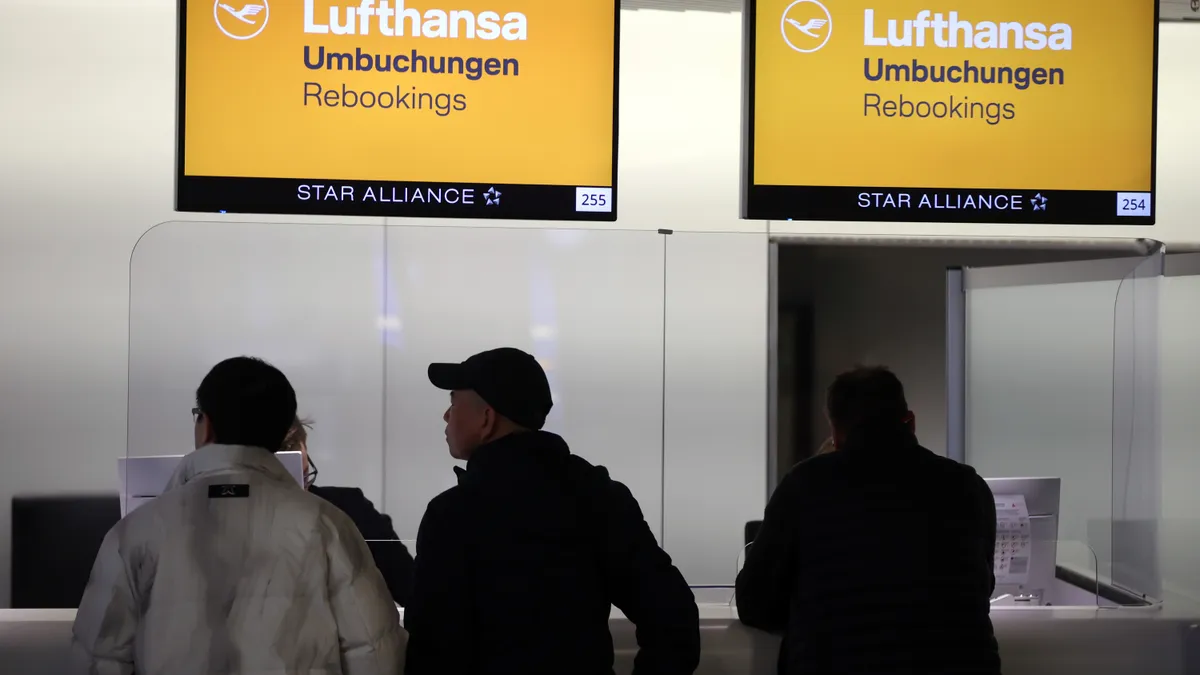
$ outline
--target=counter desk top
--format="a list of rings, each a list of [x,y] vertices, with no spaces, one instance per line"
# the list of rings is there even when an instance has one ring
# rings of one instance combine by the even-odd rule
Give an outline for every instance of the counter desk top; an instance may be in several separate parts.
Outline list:
[[[1200,671],[1200,615],[1177,611],[1080,608],[999,608],[992,613],[1006,675],[1058,675],[1085,671],[1091,675],[1126,675],[1130,673],[1152,673],[1156,675],[1191,675]],[[0,610],[0,674],[64,675],[74,609]],[[702,661],[696,675],[775,675],[779,638],[745,627],[738,622],[736,608],[726,603],[703,603],[699,605],[702,637]],[[630,672],[636,648],[635,629],[621,613],[614,610],[610,624],[616,649],[616,672],[620,675]]]

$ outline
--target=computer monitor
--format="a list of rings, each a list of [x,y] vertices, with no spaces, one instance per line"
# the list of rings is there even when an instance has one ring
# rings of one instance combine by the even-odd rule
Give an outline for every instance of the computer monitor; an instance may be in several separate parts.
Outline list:
[[[118,474],[120,490],[121,513],[122,517],[160,495],[167,485],[184,455],[171,455],[167,456],[135,457],[118,458]],[[303,486],[303,467],[301,452],[280,452],[275,455],[298,483]]]
[[[116,494],[51,494],[17,496],[12,498],[11,605],[12,609],[73,609],[78,607],[91,572],[97,553],[106,534],[120,519],[119,502]]]
[[[1060,505],[1061,479],[1053,477],[1029,478],[994,478],[986,480],[996,502],[997,516],[996,572],[997,580],[995,595],[1008,595],[1045,597],[1055,586],[1058,530],[1058,513]]]

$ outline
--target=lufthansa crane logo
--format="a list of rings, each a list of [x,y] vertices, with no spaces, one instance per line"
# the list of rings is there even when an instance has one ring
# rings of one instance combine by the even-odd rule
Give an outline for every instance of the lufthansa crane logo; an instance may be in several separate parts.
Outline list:
[[[832,33],[832,17],[828,9],[819,0],[797,0],[789,5],[783,13],[780,26],[784,42],[792,49],[800,53],[811,53],[822,49],[828,42]]]
[[[244,3],[239,0],[214,0],[214,18],[219,29],[227,36],[236,40],[248,40],[258,36],[265,28],[269,20],[270,12],[268,0],[255,0],[251,3]]]

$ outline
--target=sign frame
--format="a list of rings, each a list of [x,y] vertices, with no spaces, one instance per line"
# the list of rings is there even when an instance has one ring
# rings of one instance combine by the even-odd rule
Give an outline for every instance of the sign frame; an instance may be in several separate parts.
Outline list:
[[[744,220],[866,222],[1017,224],[1032,225],[1081,225],[1154,226],[1157,213],[1157,149],[1161,5],[1159,0],[1140,0],[1154,5],[1154,18],[1150,164],[1150,191],[1146,195],[1148,215],[1115,215],[1130,191],[1009,189],[1001,188],[935,188],[813,185],[803,186],[757,185],[754,178],[754,161],[758,0],[745,0],[743,16],[743,59],[740,218]],[[1034,193],[1056,207],[1039,211],[938,209],[910,210],[856,207],[855,198],[860,194],[906,191],[935,193],[948,201],[961,200],[969,195],[1021,193],[1028,199]]]
[[[613,107],[611,173],[610,186],[592,186],[495,183],[344,180],[332,177],[266,178],[227,176],[190,176],[185,173],[187,32],[189,3],[206,3],[212,0],[176,0],[177,11],[175,125],[174,211],[184,213],[361,217],[438,218],[583,222],[616,222],[619,211],[618,181],[620,86],[621,0],[612,0],[614,16],[612,103]],[[296,197],[298,186],[305,184],[335,185],[359,191],[371,186],[390,187],[394,196],[397,190],[457,190],[460,201],[466,190],[472,190],[474,204],[470,205],[425,202],[420,204],[395,200],[371,202],[331,200],[303,201]],[[490,207],[486,194],[490,189],[504,196]],[[609,202],[609,210],[597,209],[597,194]]]

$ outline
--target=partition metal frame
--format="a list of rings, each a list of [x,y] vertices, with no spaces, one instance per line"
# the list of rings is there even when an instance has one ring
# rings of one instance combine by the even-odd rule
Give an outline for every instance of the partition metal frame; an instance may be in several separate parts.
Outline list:
[[[1200,253],[1193,252],[1167,255],[1164,261],[1164,277],[1200,277]],[[1183,634],[1184,672],[1189,673],[1200,673],[1200,625],[1191,624]],[[1164,582],[1168,581],[1170,577],[1165,577]]]
[[[767,457],[766,494],[769,499],[780,480],[781,470],[779,459],[778,433],[779,411],[779,289],[779,243],[772,239],[769,243],[768,260],[768,315],[767,376],[768,380],[767,401]]]
[[[966,368],[967,326],[965,276],[963,268],[949,268],[947,272],[946,296],[946,447],[949,458],[961,463],[966,463]]]

